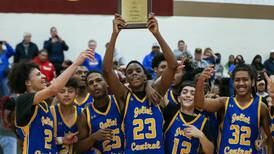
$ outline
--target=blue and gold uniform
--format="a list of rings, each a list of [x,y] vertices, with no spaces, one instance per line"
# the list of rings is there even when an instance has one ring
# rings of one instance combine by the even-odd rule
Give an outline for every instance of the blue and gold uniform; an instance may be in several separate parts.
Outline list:
[[[226,103],[225,111],[224,120],[221,139],[219,151],[220,154],[233,153],[249,153],[256,154],[257,152],[255,146],[255,142],[259,134],[260,122],[261,99],[262,98],[257,96],[251,100],[245,107],[241,107],[237,101],[234,97],[229,98]]]
[[[171,154],[181,154],[179,153],[188,154],[195,154],[199,152],[198,149],[199,151],[200,142],[198,138],[187,137],[185,134],[184,129],[191,125],[195,126],[196,128],[201,130],[202,131],[204,127],[207,120],[204,115],[198,114],[192,121],[188,122],[186,122],[183,116],[179,110],[173,118],[166,130],[165,135],[165,149],[166,153]]]
[[[94,133],[101,129],[111,129],[113,134],[113,139],[111,140],[106,140],[102,142],[96,142],[94,146],[94,148],[105,154],[119,154],[123,153],[123,149],[124,139],[123,134],[121,130],[121,126],[122,120],[119,109],[118,105],[114,96],[108,95],[109,99],[108,106],[105,112],[102,112],[96,109],[93,103],[86,108],[87,119],[88,125],[90,132],[90,134]]]
[[[125,136],[125,153],[139,153],[146,154],[144,153],[151,154],[164,154],[163,139],[163,122],[164,124],[163,116],[160,110],[159,106],[149,105],[148,99],[145,97],[141,100],[134,94],[129,92],[127,98],[125,106],[123,126],[122,126]]]
[[[75,97],[74,102],[74,104],[78,107],[82,109],[83,109],[89,105],[89,104],[93,102],[93,98],[92,97],[88,92],[85,98],[82,102],[78,102]]]
[[[169,88],[165,96],[169,102],[170,104],[174,105],[178,105],[178,101],[176,100],[176,96],[174,94],[173,90],[170,88]]]
[[[270,119],[271,117],[270,121],[271,120],[270,128],[272,136],[273,141],[274,139],[274,112],[271,113],[270,111]],[[272,106],[270,110],[271,111],[274,111],[274,107]]]
[[[44,153],[49,154],[49,153],[54,154],[58,153],[57,152],[56,146],[54,138],[54,133],[53,118],[47,103],[44,101],[35,106],[34,112],[29,122],[26,126],[22,127],[17,126],[20,138],[24,138],[23,141],[23,154],[40,154]]]
[[[82,110],[81,109],[76,107],[77,106],[73,106],[74,108],[74,119],[73,123],[69,125],[66,121],[62,113],[60,108],[60,104],[56,104],[55,106],[51,106],[50,110],[51,110],[54,120],[54,136],[57,137],[63,137],[67,134],[72,133],[74,133],[78,131],[76,123],[77,121],[77,117],[80,116]],[[73,147],[73,145],[57,145],[57,147],[58,153],[63,154],[72,154],[74,150]]]

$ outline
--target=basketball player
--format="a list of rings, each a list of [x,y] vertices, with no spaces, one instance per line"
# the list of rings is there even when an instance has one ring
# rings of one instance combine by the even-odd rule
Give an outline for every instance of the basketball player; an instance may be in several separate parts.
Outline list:
[[[250,153],[254,154],[258,152],[255,146],[255,142],[259,134],[260,127],[263,127],[264,131],[268,137],[267,139],[268,153],[271,154],[272,152],[272,141],[270,137],[271,136],[269,126],[269,116],[267,106],[261,101],[261,97],[257,96],[252,96],[252,88],[255,84],[256,75],[253,71],[251,67],[245,64],[237,65],[232,74],[233,84],[234,84],[235,96],[228,98],[222,97],[214,99],[204,99],[204,81],[210,78],[213,71],[213,68],[207,68],[199,78],[196,85],[197,90],[195,96],[195,106],[209,112],[224,112],[223,116],[221,119],[221,123],[220,127],[221,133],[221,138],[219,144],[219,154],[230,153]]]
[[[78,144],[78,152],[85,152],[85,154],[89,154],[93,152],[92,148],[94,148],[101,153],[106,154],[122,154],[123,150],[124,138],[121,129],[122,118],[121,117],[119,107],[115,98],[113,95],[108,95],[106,82],[103,77],[103,75],[99,72],[89,72],[87,76],[87,83],[91,96],[95,99],[92,103],[88,105],[81,117],[78,124],[79,132],[79,137],[80,141]]]
[[[22,130],[23,134],[23,154],[44,153],[56,153],[57,151],[54,138],[53,122],[53,118],[51,113],[50,113],[48,104],[44,100],[50,97],[55,95],[64,87],[66,83],[73,74],[76,69],[84,60],[86,58],[92,59],[92,53],[86,52],[80,54],[80,55],[71,66],[64,71],[59,77],[55,79],[49,87],[46,87],[45,82],[43,76],[39,70],[39,67],[32,63],[24,63],[16,64],[13,66],[9,75],[9,83],[10,87],[13,92],[22,94],[16,99],[15,120],[17,128]],[[64,142],[74,142],[70,139],[74,136],[70,136],[71,138],[64,138]]]
[[[74,105],[73,102],[76,96],[76,92],[78,87],[78,83],[77,79],[71,77],[65,86],[65,87],[61,89],[59,93],[58,92],[56,96],[57,100],[57,104],[53,106],[50,107],[50,109],[54,119],[54,135],[56,139],[57,143],[57,149],[58,153],[63,154],[72,154],[74,153],[74,149],[73,144],[65,145],[67,144],[63,143],[63,139],[65,136],[72,135],[74,136],[74,142],[77,142],[77,136],[75,136],[78,132],[77,126],[76,125],[77,117],[81,115],[82,110]]]
[[[79,82],[79,85],[77,91],[77,95],[74,101],[74,102],[76,106],[82,108],[80,109],[84,109],[88,104],[92,102],[92,98],[89,93],[87,89],[88,89],[86,83],[86,79],[88,71],[88,69],[84,66],[80,65],[82,66],[78,66],[73,77],[77,78]]]
[[[113,30],[110,42],[105,54],[103,67],[105,78],[111,90],[118,100],[120,109],[124,118],[123,119],[122,127],[125,137],[125,153],[141,153],[148,154],[159,153],[164,153],[163,130],[163,117],[158,105],[149,105],[149,102],[146,96],[145,88],[147,80],[144,67],[137,61],[133,61],[129,62],[126,68],[126,76],[129,86],[127,87],[121,83],[115,74],[112,62],[114,49],[116,40],[121,29],[119,29],[126,25],[125,21],[118,15],[115,15],[115,19],[113,21]],[[177,66],[178,65],[175,57],[159,31],[158,24],[153,14],[151,14],[147,23],[147,27],[157,40],[161,47],[165,58],[169,66],[164,71],[160,80],[155,81],[152,86],[160,95],[164,96],[170,86],[175,74]]]
[[[195,84],[191,81],[185,81],[182,85],[180,89],[180,94],[178,97],[179,106],[175,106],[167,100],[166,106],[164,110],[165,124],[165,149],[166,153],[175,154],[184,153],[188,153],[195,154],[201,152],[200,150],[207,154],[211,154],[214,150],[213,140],[212,130],[210,126],[206,117],[199,112],[195,111],[194,104]]]

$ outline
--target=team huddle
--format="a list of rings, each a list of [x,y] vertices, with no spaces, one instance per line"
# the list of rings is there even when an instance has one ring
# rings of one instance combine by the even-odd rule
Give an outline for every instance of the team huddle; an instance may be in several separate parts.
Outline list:
[[[89,71],[81,65],[85,59],[93,60],[94,53],[90,50],[82,52],[74,62],[48,86],[46,86],[38,67],[32,63],[25,63],[15,64],[11,70],[9,77],[10,86],[13,91],[22,94],[16,99],[15,116],[16,133],[22,144],[24,154],[71,154],[76,153],[93,154],[97,153],[112,154],[135,153],[154,154],[187,154],[204,153],[209,154],[213,153],[228,154],[255,154],[260,153],[262,149],[266,149],[267,153],[271,154],[274,138],[274,108],[264,103],[261,97],[252,94],[252,89],[256,80],[256,74],[249,65],[239,64],[234,70],[231,75],[234,87],[235,95],[231,97],[225,97],[211,98],[205,97],[205,83],[214,75],[214,67],[210,66],[205,69],[194,77],[179,84],[179,80],[185,77],[185,64],[184,60],[178,62],[176,58],[160,32],[156,18],[151,14],[147,24],[149,30],[161,46],[164,59],[167,63],[167,67],[157,75],[157,79],[149,80],[142,64],[134,60],[129,62],[125,68],[126,84],[121,82],[114,71],[113,60],[115,44],[121,30],[127,23],[118,15],[114,15],[112,35],[104,56],[103,67],[103,72],[95,71]],[[274,107],[274,82],[265,74],[268,85],[268,91]],[[85,95],[84,99],[76,100],[77,95]],[[52,105],[46,102],[55,95]]]

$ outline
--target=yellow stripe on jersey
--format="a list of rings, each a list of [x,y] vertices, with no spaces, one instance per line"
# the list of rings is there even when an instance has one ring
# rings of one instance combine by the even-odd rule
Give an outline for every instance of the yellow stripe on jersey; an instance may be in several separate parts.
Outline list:
[[[244,110],[249,107],[252,103],[254,99],[253,98],[247,103],[248,104],[243,107],[242,107],[236,99],[235,97],[233,98],[236,105],[242,110]]]
[[[186,122],[183,116],[182,115],[181,113],[180,116],[180,117],[184,124],[189,125],[190,125],[197,121],[201,115],[202,114],[199,114],[191,121],[190,122]]]
[[[178,111],[172,119],[165,131],[165,133],[168,131],[174,122],[176,118],[178,115],[179,113],[180,115],[180,111]]]
[[[86,118],[89,129],[89,134],[93,133],[92,132],[91,123],[90,119],[91,121],[90,116],[90,112],[88,106],[86,109],[87,120]]]
[[[258,106],[258,127],[260,130],[260,122],[261,108],[262,102],[262,98],[260,95]]]
[[[129,101],[130,101],[131,94],[132,93],[128,92],[126,101],[124,109],[123,122],[122,120],[121,129],[123,133],[124,131],[124,122],[128,108]]]
[[[88,99],[90,96],[90,94],[88,92],[87,94],[83,101],[82,102],[78,102],[76,98],[74,100],[75,103],[79,106],[83,105]]]
[[[55,108],[56,107],[52,106],[51,105],[50,110],[53,116],[54,122],[54,137],[57,137],[57,120]]]
[[[66,119],[64,117],[62,112],[61,111],[60,104],[58,104],[57,107],[62,120],[67,127],[71,128],[73,125],[74,127],[74,125],[77,121],[77,108],[74,106],[73,105],[74,111],[74,119],[72,123],[70,125],[68,121],[66,121]]]
[[[91,105],[92,105],[92,107],[96,113],[106,116],[109,112],[111,107],[112,102],[111,104],[111,99],[109,95],[108,97],[108,106],[106,111],[104,112],[102,112],[96,109],[94,105],[94,101]]]

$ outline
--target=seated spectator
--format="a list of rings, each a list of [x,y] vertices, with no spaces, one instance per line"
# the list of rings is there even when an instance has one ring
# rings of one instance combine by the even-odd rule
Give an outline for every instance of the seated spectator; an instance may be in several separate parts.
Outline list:
[[[268,93],[266,91],[266,82],[262,76],[260,76],[257,78],[256,87],[256,94],[259,96],[263,96],[261,97],[266,98],[267,95],[268,97]]]
[[[8,85],[8,81],[7,77],[9,72],[9,58],[15,54],[15,52],[13,48],[5,41],[0,41],[0,96],[8,96],[10,94]],[[6,48],[6,49],[3,48],[3,44]]]
[[[58,35],[57,28],[55,27],[51,27],[50,32],[51,37],[46,41],[44,43],[44,49],[46,49],[48,53],[48,58],[50,62],[52,62],[56,71],[56,74],[59,75],[61,71],[62,67],[62,64],[64,60],[64,51],[66,51],[70,48],[68,46],[62,38]]]
[[[274,51],[273,49],[270,53],[269,59],[268,59],[264,62],[264,66],[268,75],[274,75]]]
[[[142,63],[146,70],[152,77],[154,80],[156,77],[156,75],[152,67],[152,62],[154,58],[155,57],[159,54],[161,54],[160,47],[158,44],[159,43],[154,43],[152,46],[152,51],[144,57],[144,58]]]
[[[224,70],[224,77],[229,77],[229,69],[231,65],[234,65],[234,59],[235,59],[234,55],[229,55],[229,57],[228,61],[225,65]]]
[[[216,58],[215,71],[215,79],[221,80],[222,77],[223,79],[223,74],[224,68],[222,64],[221,63],[221,54],[219,53],[215,53]]]
[[[208,65],[207,60],[206,62],[203,58],[202,60],[202,50],[201,48],[197,48],[195,49],[194,58],[193,65],[194,69],[201,68],[206,68]]]
[[[31,33],[25,33],[23,39],[23,41],[16,46],[16,51],[14,57],[14,63],[16,63],[24,61],[30,61],[35,57],[38,55],[39,50],[36,44],[32,42],[31,41]]]
[[[38,56],[33,59],[33,62],[37,64],[39,66],[41,73],[45,75],[46,79],[46,80],[49,84],[55,77],[55,70],[54,66],[48,59],[48,54],[46,50],[44,49],[40,51],[39,52]]]
[[[215,65],[216,61],[216,58],[214,54],[212,49],[210,48],[205,48],[203,58],[206,62],[207,60],[207,63],[211,65]]]
[[[62,64],[62,68],[61,73],[73,63],[71,60],[65,60]]]
[[[100,54],[96,51],[97,43],[95,40],[90,40],[88,43],[88,49],[86,50],[92,50],[94,53],[94,59],[91,61],[88,59],[85,60],[82,65],[86,67],[88,70],[89,71],[97,71],[102,72],[102,58]]]
[[[256,55],[252,61],[251,65],[256,72],[259,73],[263,72],[264,70],[264,65],[262,63],[262,59],[261,55]]]
[[[177,50],[176,48],[173,52],[177,59],[178,60],[182,59],[183,58],[192,59],[192,54],[187,50],[187,46],[185,42],[183,41],[185,40],[179,40],[177,46]]]

